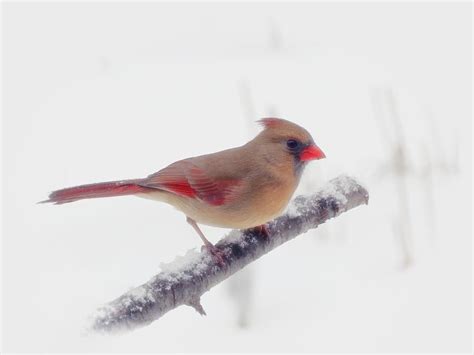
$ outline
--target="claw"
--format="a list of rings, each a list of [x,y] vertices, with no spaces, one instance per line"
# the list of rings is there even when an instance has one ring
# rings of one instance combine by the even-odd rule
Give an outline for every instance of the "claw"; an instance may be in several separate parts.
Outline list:
[[[262,224],[262,225],[255,227],[252,229],[254,232],[254,233],[258,234],[266,239],[270,237],[270,234],[268,229],[266,225],[267,224]]]
[[[189,224],[193,227],[200,237],[204,244],[202,248],[200,249],[204,248],[215,258],[217,262],[221,267],[225,266],[225,255],[220,249],[216,247],[208,240],[206,238],[198,226],[196,222],[196,221],[189,217],[185,218]]]
[[[211,244],[206,244],[201,247],[205,249],[213,256],[213,257],[219,266],[223,267],[224,266],[225,266],[225,253],[215,246]]]

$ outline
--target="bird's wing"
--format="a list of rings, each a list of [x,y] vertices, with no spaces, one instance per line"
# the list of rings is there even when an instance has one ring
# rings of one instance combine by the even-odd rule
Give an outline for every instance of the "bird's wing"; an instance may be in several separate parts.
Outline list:
[[[139,183],[141,186],[160,189],[185,197],[199,199],[211,205],[219,206],[227,203],[238,197],[239,188],[242,184],[242,180],[223,177],[210,176],[205,170],[189,160],[182,160],[172,164],[165,168],[149,176]]]

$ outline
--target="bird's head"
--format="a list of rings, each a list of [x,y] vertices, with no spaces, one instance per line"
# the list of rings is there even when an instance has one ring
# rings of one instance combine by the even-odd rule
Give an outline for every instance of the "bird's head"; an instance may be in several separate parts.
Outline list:
[[[277,156],[291,158],[298,166],[312,160],[316,160],[325,158],[323,151],[315,144],[314,140],[308,131],[302,127],[296,124],[286,120],[277,118],[264,118],[258,121],[265,129],[255,139],[263,143],[270,152]]]

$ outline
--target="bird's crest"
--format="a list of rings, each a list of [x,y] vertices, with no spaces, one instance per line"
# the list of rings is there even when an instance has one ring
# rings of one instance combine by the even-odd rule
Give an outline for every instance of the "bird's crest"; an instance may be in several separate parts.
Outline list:
[[[270,128],[277,127],[281,125],[285,122],[285,120],[278,118],[269,117],[267,118],[263,118],[257,121],[257,122],[265,128]]]

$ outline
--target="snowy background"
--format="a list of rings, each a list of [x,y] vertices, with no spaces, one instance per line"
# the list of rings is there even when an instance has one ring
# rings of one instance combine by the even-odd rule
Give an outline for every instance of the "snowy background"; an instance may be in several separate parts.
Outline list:
[[[3,4],[3,253],[3,351],[260,352],[313,351],[336,352],[470,351],[471,342],[472,254],[471,205],[471,4],[459,4],[341,4],[221,4],[85,3]],[[166,262],[201,244],[181,213],[166,205],[131,197],[84,201],[63,206],[37,205],[51,190],[84,183],[145,176],[178,159],[240,145],[259,131],[254,121],[265,116],[284,117],[307,127],[328,158],[310,165],[297,193],[313,192],[325,181],[344,172],[359,178],[370,189],[370,202],[279,248],[203,296],[202,303],[209,316],[201,317],[190,307],[177,308],[149,326],[120,337],[85,336],[82,331],[87,316],[101,304],[148,280]],[[203,227],[210,239],[216,242],[225,230]]]

